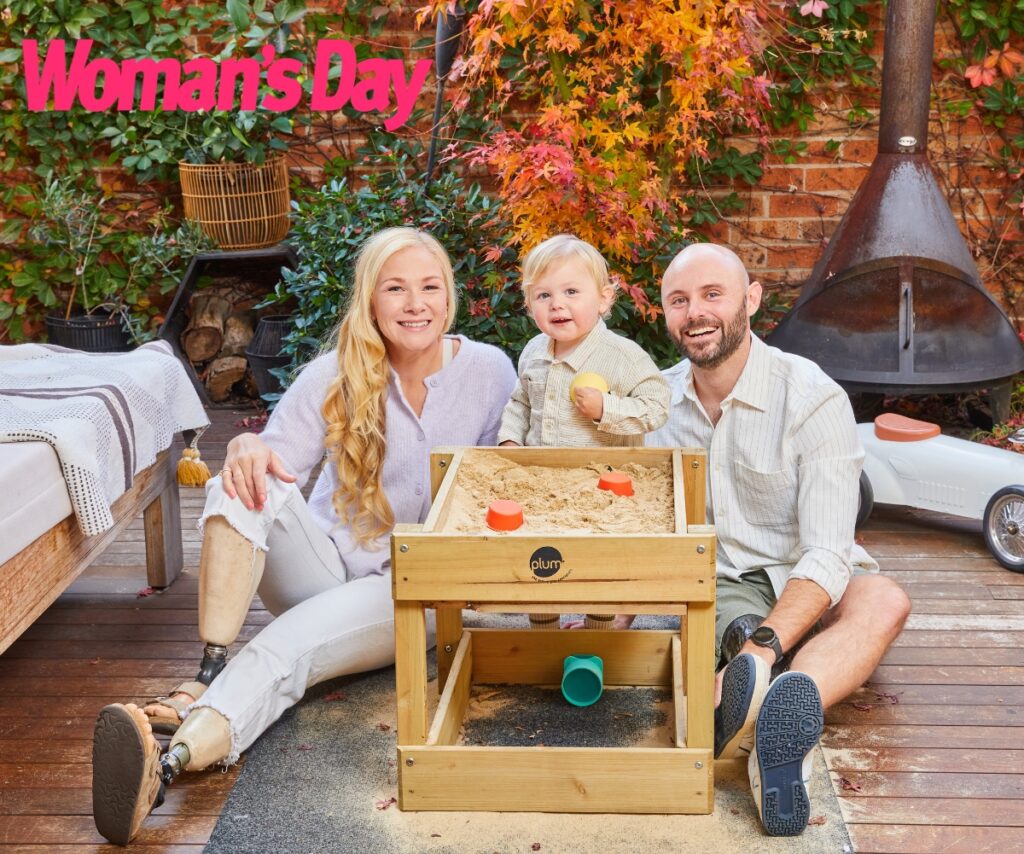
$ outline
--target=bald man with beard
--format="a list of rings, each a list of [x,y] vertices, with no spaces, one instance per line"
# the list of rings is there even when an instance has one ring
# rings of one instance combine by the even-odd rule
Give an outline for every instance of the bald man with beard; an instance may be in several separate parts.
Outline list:
[[[877,574],[877,564],[853,541],[863,454],[847,394],[811,361],[767,346],[751,332],[750,320],[760,305],[762,289],[732,250],[711,244],[692,244],[675,257],[664,274],[661,296],[668,332],[685,360],[663,373],[673,392],[668,423],[647,436],[647,446],[704,447],[708,454],[708,521],[716,526],[717,546],[716,652],[720,668],[716,687],[715,756],[723,759],[749,752],[748,767],[752,791],[764,828],[769,835],[799,835],[811,815],[808,792],[813,749],[821,734],[825,709],[845,698],[866,681],[902,628],[911,608],[908,597],[894,582]]]

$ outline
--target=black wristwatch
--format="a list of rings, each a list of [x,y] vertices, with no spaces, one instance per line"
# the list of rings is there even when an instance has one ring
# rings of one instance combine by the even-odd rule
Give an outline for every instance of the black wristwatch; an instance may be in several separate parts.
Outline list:
[[[775,662],[776,664],[783,658],[783,651],[778,637],[774,629],[770,627],[762,625],[755,630],[749,638],[755,644],[759,646],[772,649],[775,654]]]

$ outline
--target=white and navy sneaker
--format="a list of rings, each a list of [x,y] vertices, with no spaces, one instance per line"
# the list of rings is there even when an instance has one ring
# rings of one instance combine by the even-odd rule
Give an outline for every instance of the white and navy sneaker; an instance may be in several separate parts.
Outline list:
[[[771,836],[795,836],[803,833],[810,815],[810,801],[808,793],[813,757],[812,752],[822,733],[824,714],[819,692],[813,680],[804,673],[789,672],[781,675],[771,683],[756,719],[755,728],[755,743],[748,762],[748,771],[753,796],[765,831]]]
[[[769,687],[770,677],[770,666],[758,656],[745,653],[735,657],[725,669],[722,682],[721,702],[715,712],[715,758],[729,759],[740,753],[750,753],[753,747],[755,721]]]

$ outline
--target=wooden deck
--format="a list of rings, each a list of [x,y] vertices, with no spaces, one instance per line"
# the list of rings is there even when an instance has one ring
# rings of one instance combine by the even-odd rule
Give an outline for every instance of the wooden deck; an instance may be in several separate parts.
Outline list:
[[[857,852],[983,852],[1024,850],[1024,576],[1001,569],[986,553],[980,535],[955,524],[916,520],[904,512],[878,510],[860,539],[886,572],[906,587],[915,604],[909,625],[867,687],[828,713],[824,751]],[[108,552],[0,658],[0,846],[6,851],[57,851],[122,850],[103,845],[92,823],[89,785],[92,724],[99,707],[112,701],[143,701],[194,675],[201,650],[196,628],[198,538],[193,525],[202,505],[202,490],[181,490],[187,573],[166,593],[139,597],[146,584],[141,522],[135,522]],[[146,823],[132,850],[197,852],[207,842],[237,774],[239,770],[186,776],[169,789],[167,802]],[[233,426],[244,414],[217,410],[203,447],[212,469],[219,467],[227,439],[242,429]],[[270,617],[258,605],[250,612],[239,641],[249,640]]]

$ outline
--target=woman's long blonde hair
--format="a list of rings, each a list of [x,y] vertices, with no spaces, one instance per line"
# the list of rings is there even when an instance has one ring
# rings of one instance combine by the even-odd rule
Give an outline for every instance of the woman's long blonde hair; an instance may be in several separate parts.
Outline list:
[[[359,250],[349,306],[337,331],[338,376],[329,388],[322,410],[327,426],[325,445],[337,468],[339,485],[331,500],[340,521],[348,525],[357,544],[366,546],[390,531],[394,524],[394,514],[381,484],[385,453],[387,387],[390,369],[384,340],[373,318],[372,299],[381,269],[394,254],[407,248],[422,247],[432,254],[440,265],[447,294],[448,311],[443,333],[449,330],[456,314],[457,300],[451,263],[446,251],[433,236],[413,228],[399,227],[384,230],[370,237]]]

